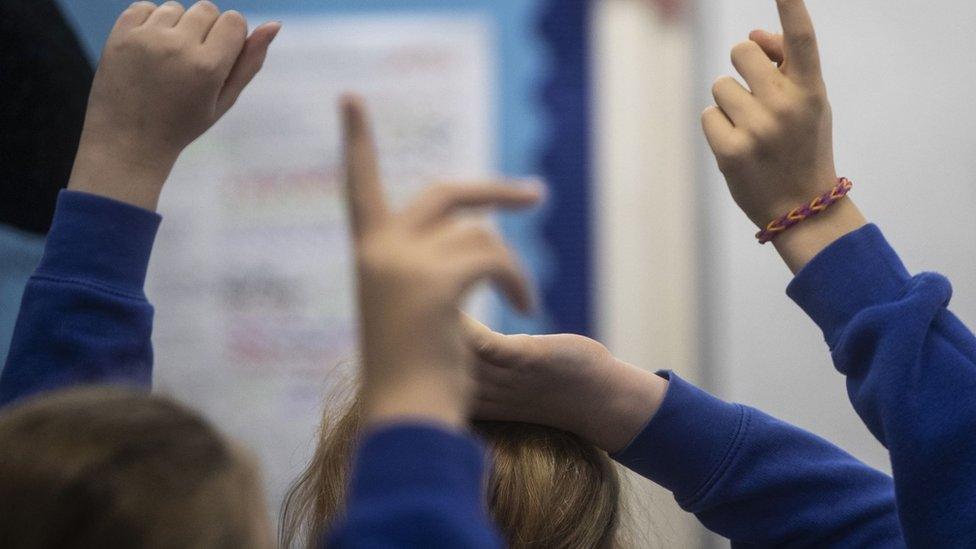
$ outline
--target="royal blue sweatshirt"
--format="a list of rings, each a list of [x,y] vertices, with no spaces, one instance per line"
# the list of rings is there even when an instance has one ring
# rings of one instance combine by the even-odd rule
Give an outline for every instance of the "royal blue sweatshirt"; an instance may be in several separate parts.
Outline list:
[[[976,419],[976,410],[962,395],[975,381],[973,335],[945,310],[949,284],[933,274],[911,279],[875,227],[868,227],[839,240],[799,274],[788,291],[824,329],[840,370],[850,377],[854,406],[892,453],[897,493],[890,477],[872,469],[822,439],[745,406],[723,402],[668,373],[670,387],[660,409],[628,447],[614,457],[623,464],[672,491],[678,502],[711,529],[741,546],[897,547],[904,545],[902,530],[916,547],[933,539],[945,546],[963,546],[972,541],[972,526],[966,520],[976,489],[972,473],[976,450],[965,429]],[[152,368],[151,334],[152,310],[142,291],[158,215],[93,195],[62,192],[44,258],[26,289],[7,365],[0,379],[0,405],[40,392],[74,384],[116,382],[149,388]],[[484,507],[483,485],[487,455],[473,437],[423,425],[393,425],[369,433],[357,453],[345,520],[333,528],[328,542],[334,547],[499,547],[501,543]],[[847,283],[835,288],[838,275]]]

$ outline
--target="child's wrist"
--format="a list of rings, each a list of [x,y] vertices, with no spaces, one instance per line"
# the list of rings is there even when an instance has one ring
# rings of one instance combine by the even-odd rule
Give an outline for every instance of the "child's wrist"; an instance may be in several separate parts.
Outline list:
[[[611,372],[606,379],[605,398],[596,403],[598,408],[589,414],[584,431],[578,434],[609,453],[622,451],[640,432],[661,406],[667,391],[668,381],[651,372],[615,359]]]
[[[374,382],[367,379],[363,387],[363,399],[366,422],[372,425],[410,421],[422,421],[439,424],[452,429],[464,429],[468,421],[468,415],[471,402],[472,383],[465,382],[460,376],[444,375],[436,375],[430,371],[413,375],[406,374],[395,380],[391,379]]]
[[[126,139],[121,136],[105,138],[83,134],[67,188],[107,197],[152,211],[156,210],[160,193],[179,155],[179,151],[172,151],[164,147],[157,147],[138,139]]]
[[[868,221],[849,197],[838,202],[820,214],[796,225],[772,241],[781,257],[794,274],[798,272],[818,254],[838,239],[866,225]]]
[[[772,192],[766,191],[760,193],[755,204],[756,208],[752,211],[746,211],[747,215],[760,230],[766,228],[770,222],[799,207],[810,203],[813,199],[837,185],[839,178],[835,169],[831,166],[815,170],[820,174],[814,177],[805,177],[799,178],[804,184],[787,185]],[[783,175],[784,180],[793,181],[795,177]]]

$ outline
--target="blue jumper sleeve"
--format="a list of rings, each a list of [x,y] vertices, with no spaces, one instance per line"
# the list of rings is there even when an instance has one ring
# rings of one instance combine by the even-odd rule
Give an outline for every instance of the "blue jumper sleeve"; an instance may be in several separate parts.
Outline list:
[[[814,258],[794,279],[787,292],[822,329],[836,368],[846,376],[849,397],[855,409],[875,437],[889,450],[902,526],[908,544],[917,547],[976,547],[976,336],[947,308],[952,292],[947,278],[930,272],[912,277],[877,227],[870,224],[839,239]]]
[[[7,361],[0,378],[0,406],[37,393],[78,384],[119,383],[140,387],[151,386],[152,356],[151,336],[153,309],[142,292],[150,255],[160,218],[156,213],[102,197],[80,192],[61,191],[42,261],[26,286]]]
[[[341,522],[334,526],[326,546],[338,548],[412,548],[423,549],[436,547],[497,549],[504,546],[489,520],[485,493],[486,465],[485,452],[481,444],[469,436],[452,433],[431,426],[406,424],[386,426],[368,435],[362,443],[355,459],[346,512]]]
[[[731,540],[734,547],[829,547],[852,548],[904,546],[897,517],[892,480],[819,437],[746,406],[724,402],[695,387],[671,373],[661,373],[671,381],[662,406],[631,444],[613,457],[623,465],[671,491],[682,509],[694,513],[705,527]]]

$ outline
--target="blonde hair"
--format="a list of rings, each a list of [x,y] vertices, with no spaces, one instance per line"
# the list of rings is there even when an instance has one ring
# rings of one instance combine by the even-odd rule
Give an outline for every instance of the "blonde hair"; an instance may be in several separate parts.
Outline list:
[[[168,399],[120,389],[88,388],[69,390],[26,401],[0,414],[0,546],[7,548],[86,547],[189,547],[246,548],[262,546],[270,542],[258,469],[197,414]]]
[[[486,443],[491,455],[491,467],[487,487],[487,502],[492,518],[511,548],[596,549],[614,546],[620,515],[620,481],[615,468],[606,453],[567,432],[542,426],[507,422],[475,422],[471,428]],[[333,413],[326,411],[316,452],[304,472],[292,485],[283,504],[280,537],[281,547],[291,547],[298,543],[310,547],[316,546],[333,522],[341,515],[351,463],[363,422],[361,401],[356,397],[350,405]]]

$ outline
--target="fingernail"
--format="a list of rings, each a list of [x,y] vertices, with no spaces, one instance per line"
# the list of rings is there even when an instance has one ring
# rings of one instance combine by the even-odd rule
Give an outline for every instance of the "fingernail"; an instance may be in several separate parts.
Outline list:
[[[244,14],[237,10],[231,9],[229,10],[224,11],[222,15],[226,16],[235,15],[239,17],[244,21],[245,25],[247,25],[247,19],[244,15]]]
[[[274,27],[269,38],[269,42],[274,40],[280,31],[282,27],[282,23],[279,21],[274,21],[269,24]]]

